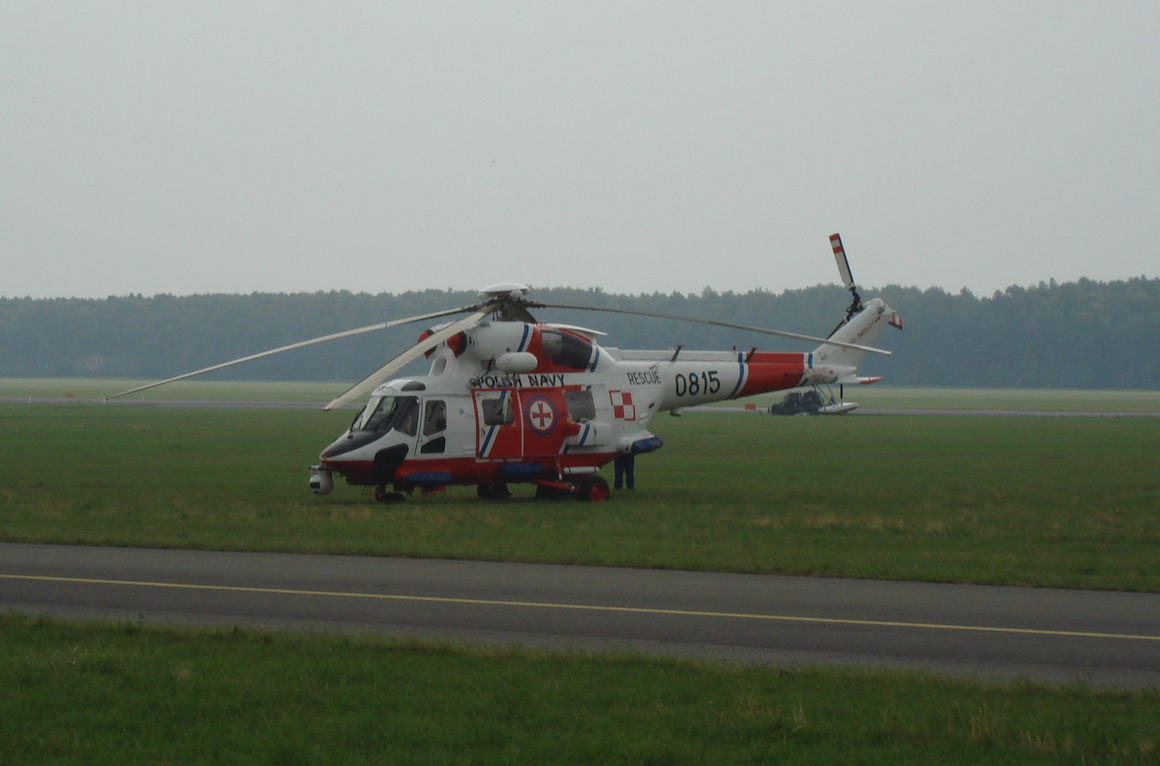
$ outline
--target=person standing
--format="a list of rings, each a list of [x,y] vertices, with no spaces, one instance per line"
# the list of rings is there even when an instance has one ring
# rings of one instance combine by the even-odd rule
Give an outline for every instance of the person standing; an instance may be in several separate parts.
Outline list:
[[[614,468],[615,472],[614,483],[614,489],[618,490],[622,489],[622,485],[629,490],[634,490],[634,467],[635,455],[630,452],[628,453],[621,453],[616,456],[614,460]]]

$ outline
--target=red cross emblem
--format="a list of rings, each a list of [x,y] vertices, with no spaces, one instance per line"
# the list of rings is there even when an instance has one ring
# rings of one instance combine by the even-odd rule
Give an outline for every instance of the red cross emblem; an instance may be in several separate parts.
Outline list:
[[[541,435],[547,435],[553,430],[557,415],[556,410],[550,400],[542,396],[535,396],[529,402],[526,410],[528,427],[535,433]]]

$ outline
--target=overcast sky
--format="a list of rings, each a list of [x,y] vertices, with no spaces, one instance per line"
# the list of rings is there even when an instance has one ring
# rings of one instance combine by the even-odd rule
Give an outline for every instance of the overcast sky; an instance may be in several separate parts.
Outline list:
[[[785,289],[838,281],[827,236],[841,231],[857,282],[992,292],[1013,284],[1157,275],[1160,201],[1160,2],[780,3],[390,3],[202,2],[6,2],[0,10],[0,295],[45,297],[348,289],[373,292],[478,287],[501,281],[600,288],[613,292]]]

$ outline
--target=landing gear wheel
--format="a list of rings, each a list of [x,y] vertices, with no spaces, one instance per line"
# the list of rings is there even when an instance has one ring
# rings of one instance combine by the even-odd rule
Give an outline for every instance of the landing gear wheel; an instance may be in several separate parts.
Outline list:
[[[609,498],[610,494],[609,486],[606,480],[599,476],[592,476],[583,480],[577,487],[577,493],[578,499],[582,502],[601,502],[605,501]]]
[[[488,499],[505,499],[511,497],[512,493],[506,483],[490,483],[486,484],[481,484],[477,485],[477,494],[479,498]]]

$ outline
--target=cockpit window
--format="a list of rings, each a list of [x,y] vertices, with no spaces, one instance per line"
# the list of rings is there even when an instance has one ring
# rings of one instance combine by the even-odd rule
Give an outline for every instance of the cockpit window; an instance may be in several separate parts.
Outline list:
[[[414,397],[405,397],[398,406],[399,411],[397,415],[391,419],[390,427],[409,436],[415,436],[418,429],[419,411],[418,400]]]
[[[426,404],[423,427],[423,436],[429,436],[443,431],[447,428],[446,409],[446,405],[444,401],[440,400],[430,400]]]
[[[592,354],[592,345],[586,340],[577,336],[553,330],[542,330],[541,336],[544,352],[555,364],[577,370],[583,370],[587,368],[591,360]]]
[[[353,431],[369,431],[381,433],[394,429],[413,437],[417,432],[419,406],[417,397],[403,397],[384,396],[380,397],[371,397],[363,411],[356,417],[351,427]]]

